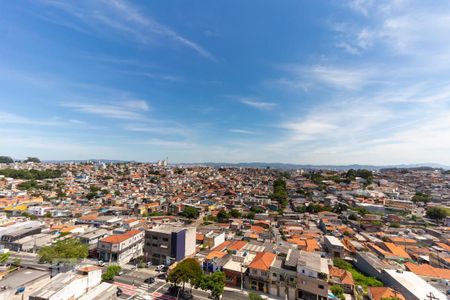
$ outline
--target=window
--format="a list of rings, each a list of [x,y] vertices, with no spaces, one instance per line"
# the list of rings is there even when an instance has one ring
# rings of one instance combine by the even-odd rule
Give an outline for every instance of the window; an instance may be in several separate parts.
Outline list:
[[[318,285],[319,290],[320,289],[324,289],[324,285]]]
[[[273,277],[277,277],[277,274],[275,273],[272,274]]]
[[[168,242],[168,238],[163,238],[162,240],[166,242]]]

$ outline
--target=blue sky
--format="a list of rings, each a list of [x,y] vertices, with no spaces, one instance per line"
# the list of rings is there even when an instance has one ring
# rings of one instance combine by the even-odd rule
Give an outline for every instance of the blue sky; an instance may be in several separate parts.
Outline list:
[[[402,1],[205,1],[54,1],[4,1],[0,14],[0,154],[21,158],[34,155],[44,159],[77,159],[100,158],[152,161],[169,157],[170,162],[234,162],[255,161],[324,164],[387,164],[433,162],[450,165],[450,1]]]

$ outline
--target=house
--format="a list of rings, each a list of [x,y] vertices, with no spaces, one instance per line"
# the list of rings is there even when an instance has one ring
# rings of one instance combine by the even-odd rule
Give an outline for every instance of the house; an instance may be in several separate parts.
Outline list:
[[[344,246],[340,240],[334,236],[326,235],[324,238],[324,242],[326,250],[330,253],[332,257],[339,258],[343,258],[345,254],[345,250]]]
[[[248,276],[248,287],[254,290],[266,293],[268,293],[269,277],[269,271],[272,264],[276,258],[276,254],[269,252],[261,252],[257,253],[253,260],[248,267],[249,271]]]
[[[353,278],[352,273],[346,270],[342,269],[332,266],[330,266],[329,269],[329,283],[332,285],[338,285],[342,287],[344,291],[344,293],[352,295],[354,294],[354,287],[355,287]]]
[[[381,300],[391,298],[402,300],[406,300],[404,296],[399,292],[389,287],[368,287],[368,294],[369,300]]]

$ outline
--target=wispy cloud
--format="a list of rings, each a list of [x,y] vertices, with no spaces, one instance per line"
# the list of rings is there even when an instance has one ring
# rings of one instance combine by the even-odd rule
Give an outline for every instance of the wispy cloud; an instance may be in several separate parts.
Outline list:
[[[136,101],[124,101],[112,104],[110,103],[97,103],[75,102],[64,102],[59,105],[69,108],[81,113],[92,114],[107,118],[126,119],[133,119],[135,120],[144,118],[144,115],[141,113],[150,110],[148,105],[145,101],[140,100]]]
[[[234,98],[236,99],[241,103],[246,105],[252,107],[262,110],[269,110],[273,109],[276,105],[276,103],[262,101],[258,99],[249,97],[234,97],[234,96],[230,98]]]
[[[39,120],[33,119],[19,115],[11,113],[4,112],[0,112],[0,124],[12,124],[29,125],[33,125],[54,126],[59,126],[63,124],[63,122],[53,119],[55,120]]]
[[[193,50],[201,56],[212,61],[218,61],[211,53],[195,42],[183,36],[167,26],[160,23],[149,16],[141,13],[142,12],[129,3],[119,0],[112,0],[110,1],[79,1],[75,2],[67,1],[43,1],[44,4],[54,9],[64,12],[79,21],[86,27],[95,32],[101,30],[106,29],[121,33],[121,37],[125,36],[132,37],[140,43],[147,44],[151,42],[155,42],[156,37],[161,37],[171,40],[178,44]],[[45,18],[54,20],[54,22],[70,28],[78,28],[79,31],[85,31],[85,29],[73,24],[72,22],[65,21],[62,24],[60,19],[52,19],[52,13]],[[101,32],[106,35],[109,32]]]
[[[255,133],[254,131],[241,129],[229,129],[228,131],[232,133],[244,134],[249,135],[254,135]]]

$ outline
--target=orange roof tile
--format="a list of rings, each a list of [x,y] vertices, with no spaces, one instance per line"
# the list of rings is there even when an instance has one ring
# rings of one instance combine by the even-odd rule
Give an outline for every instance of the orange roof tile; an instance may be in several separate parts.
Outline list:
[[[216,251],[212,250],[214,251],[210,251],[206,257],[207,260],[210,260],[216,258],[220,258],[226,255],[227,254],[226,252]]]
[[[404,247],[397,246],[396,244],[388,242],[384,242],[384,244],[388,249],[391,253],[399,257],[403,258],[410,259],[410,258],[409,254],[405,251]]]
[[[255,257],[251,263],[250,262],[249,268],[261,270],[266,271],[268,271],[274,260],[275,260],[276,256],[274,253],[268,252],[259,252],[261,253],[257,253]]]
[[[450,269],[437,268],[427,264],[417,264],[419,265],[409,262],[407,262],[403,265],[410,271],[416,274],[416,275],[435,278],[440,278],[450,280]]]
[[[234,250],[238,251],[242,249],[247,243],[246,241],[237,241],[233,242],[230,246],[229,244],[228,250],[234,251],[232,250]]]
[[[137,234],[141,233],[141,231],[139,230],[133,229],[135,230],[131,230],[122,234],[112,235],[102,239],[101,242],[110,243],[114,243],[112,244],[119,243],[120,243],[128,239]]]
[[[384,298],[396,297],[397,298],[401,300],[406,300],[404,296],[399,292],[396,291],[391,288],[387,287],[368,287],[369,291],[372,296],[372,300],[380,300]]]

